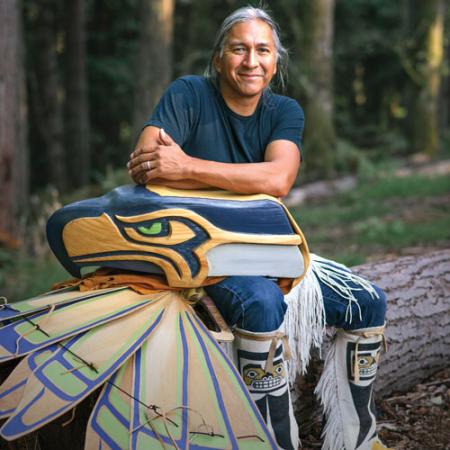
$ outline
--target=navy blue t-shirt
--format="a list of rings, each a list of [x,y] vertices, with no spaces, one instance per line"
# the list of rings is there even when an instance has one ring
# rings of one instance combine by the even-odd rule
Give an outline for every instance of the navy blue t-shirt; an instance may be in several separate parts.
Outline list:
[[[267,145],[274,140],[282,139],[294,142],[300,150],[304,121],[304,114],[297,102],[293,99],[266,91],[261,98],[255,112],[250,116],[242,116],[232,111],[226,104],[220,92],[209,79],[199,76],[184,76],[174,81],[165,92],[150,118],[145,124],[163,128],[188,155],[205,160],[230,163],[262,162]]]

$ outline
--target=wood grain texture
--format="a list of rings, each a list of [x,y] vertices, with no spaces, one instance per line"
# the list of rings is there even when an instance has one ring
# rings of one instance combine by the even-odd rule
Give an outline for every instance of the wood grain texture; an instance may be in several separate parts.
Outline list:
[[[387,323],[385,334],[388,347],[387,353],[382,353],[380,366],[375,384],[377,399],[389,396],[395,392],[407,391],[416,384],[421,382],[434,373],[449,366],[450,356],[450,249],[418,256],[406,256],[394,260],[369,263],[351,269],[385,290],[388,300]],[[321,409],[316,400],[313,391],[322,371],[323,363],[317,356],[311,360],[306,377],[299,377],[295,386],[295,395],[298,399],[295,403],[303,435],[313,426],[314,418],[321,414]],[[326,355],[330,342],[329,335],[324,342],[323,355]]]
[[[98,217],[82,218],[71,221],[63,229],[63,240],[69,256],[73,258],[75,262],[85,263],[90,262],[137,260],[150,262],[160,267],[165,273],[170,286],[185,287],[196,287],[201,285],[208,275],[209,271],[208,262],[206,255],[208,251],[220,245],[232,243],[299,246],[304,257],[308,258],[305,262],[305,268],[309,260],[307,246],[299,228],[294,228],[297,234],[281,235],[271,235],[247,233],[238,233],[220,229],[195,212],[181,208],[174,208],[133,216],[122,216],[116,215],[115,218],[125,224],[134,224],[162,219],[171,220],[175,223],[177,217],[188,219],[200,227],[209,235],[208,239],[193,250],[200,266],[198,272],[193,276],[190,266],[181,254],[169,247],[161,247],[161,245],[177,244],[192,238],[192,231],[187,226],[180,223],[170,230],[171,235],[164,237],[153,237],[140,235],[137,231],[130,227],[124,227],[129,239],[125,238],[110,216],[105,213]],[[167,259],[160,258],[156,255],[161,255]],[[103,257],[102,253],[108,254]]]
[[[450,249],[416,257],[405,257],[390,261],[368,264],[352,268],[355,272],[367,278],[385,290],[388,298],[387,325],[385,334],[388,342],[388,351],[382,357],[376,388],[381,395],[388,395],[395,391],[402,391],[423,380],[436,371],[449,366],[450,356]]]

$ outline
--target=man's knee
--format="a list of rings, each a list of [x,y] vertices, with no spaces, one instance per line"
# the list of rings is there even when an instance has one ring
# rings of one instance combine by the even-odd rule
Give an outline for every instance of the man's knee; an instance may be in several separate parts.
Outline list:
[[[355,299],[351,300],[341,295],[326,285],[322,283],[321,286],[324,302],[327,325],[345,329],[357,329],[382,326],[385,322],[386,308],[387,304],[386,300],[386,296],[383,290],[376,286],[372,285],[375,292],[370,292],[362,287],[352,286],[352,294]]]
[[[354,318],[356,318],[355,323],[350,324],[351,329],[376,327],[384,325],[387,307],[387,300],[385,292],[376,285],[372,285],[376,292],[377,297],[373,297],[366,291],[355,292],[355,296],[358,303],[354,305]]]
[[[277,285],[272,281],[262,277],[245,277],[230,277],[218,284],[206,288],[207,293],[212,297],[220,311],[229,325],[238,327],[253,332],[264,332],[273,331],[279,328],[282,324],[287,307],[283,295]]]
[[[275,283],[271,282],[266,285],[264,290],[255,291],[252,296],[248,300],[245,311],[245,316],[242,322],[242,328],[254,332],[267,332],[277,330],[282,324],[287,307],[283,295],[278,287]]]
[[[383,322],[384,325],[386,315],[387,307],[387,298],[385,293],[382,289],[375,285],[373,285],[378,295],[378,299],[375,302],[375,306],[371,307],[374,308],[374,314],[379,322]]]

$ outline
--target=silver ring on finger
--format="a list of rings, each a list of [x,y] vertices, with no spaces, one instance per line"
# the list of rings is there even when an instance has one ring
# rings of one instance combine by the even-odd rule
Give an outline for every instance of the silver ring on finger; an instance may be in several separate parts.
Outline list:
[[[148,168],[146,169],[149,170],[151,169],[151,163],[150,161],[146,161],[145,163],[144,161],[144,167]]]

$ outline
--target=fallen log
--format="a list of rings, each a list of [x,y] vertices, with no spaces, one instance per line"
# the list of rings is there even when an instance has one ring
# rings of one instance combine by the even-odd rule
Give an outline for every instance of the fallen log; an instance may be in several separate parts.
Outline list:
[[[387,324],[385,335],[387,339],[388,351],[381,356],[381,364],[375,385],[376,397],[379,401],[395,392],[405,392],[438,371],[450,367],[450,249],[418,256],[408,256],[389,261],[370,263],[351,268],[354,272],[363,276],[386,291],[388,299]],[[297,417],[300,423],[301,436],[306,437],[316,427],[320,428],[321,418],[321,409],[313,393],[314,388],[321,374],[323,363],[317,356],[312,359],[307,374],[297,380],[295,390]],[[324,356],[331,338],[327,337],[324,343]]]
[[[378,396],[386,396],[396,391],[404,391],[428,377],[437,371],[450,366],[450,249],[415,257],[404,257],[391,261],[367,264],[353,268],[355,272],[367,278],[385,290],[388,298],[388,306],[386,336],[389,350],[383,355],[376,385]]]

